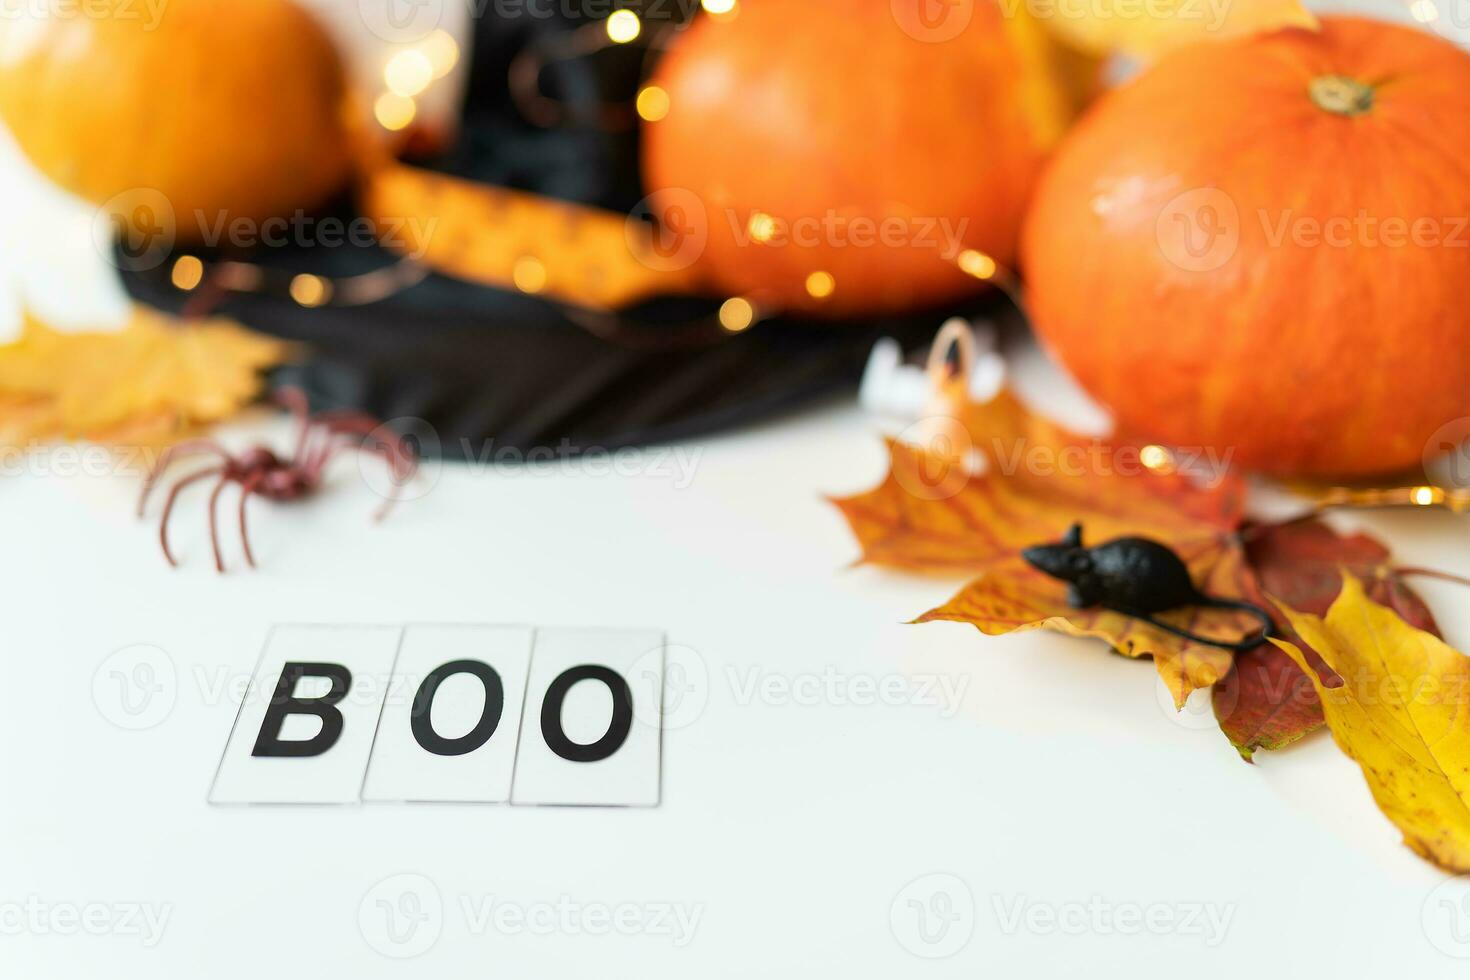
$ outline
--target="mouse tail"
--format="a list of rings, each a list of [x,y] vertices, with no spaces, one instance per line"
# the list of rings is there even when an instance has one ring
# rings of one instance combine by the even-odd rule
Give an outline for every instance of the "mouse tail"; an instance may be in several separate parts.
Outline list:
[[[1136,617],[1165,632],[1188,640],[1192,642],[1235,652],[1247,651],[1267,641],[1275,633],[1275,627],[1269,613],[1258,605],[1242,600],[1232,600],[1201,596],[1197,604],[1205,607],[1241,611],[1252,615],[1261,622],[1261,629],[1239,640],[1226,640],[1204,636],[1161,621],[1150,615],[1141,615]]]

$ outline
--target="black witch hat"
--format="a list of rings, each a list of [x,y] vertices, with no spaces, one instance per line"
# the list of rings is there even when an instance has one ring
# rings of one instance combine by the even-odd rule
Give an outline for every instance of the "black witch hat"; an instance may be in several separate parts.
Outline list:
[[[284,289],[227,294],[217,310],[260,332],[302,343],[304,359],[273,374],[272,385],[305,389],[315,409],[352,409],[387,420],[413,418],[433,426],[445,456],[481,453],[487,444],[524,453],[543,446],[566,452],[613,449],[688,438],[747,424],[854,390],[873,343],[886,335],[912,347],[927,343],[947,316],[992,312],[1006,302],[995,295],[919,315],[835,324],[774,317],[738,334],[695,334],[689,324],[708,321],[717,304],[686,297],[656,299],[620,313],[619,321],[638,324],[636,331],[600,331],[561,305],[537,297],[432,275],[369,305],[302,307]],[[489,4],[475,21],[462,124],[454,146],[416,165],[480,182],[627,213],[645,196],[639,180],[637,127],[610,128],[600,123],[606,103],[635,93],[645,66],[638,52],[614,47],[593,56],[546,61],[537,80],[542,91],[563,106],[562,123],[550,129],[527,121],[507,85],[513,64],[527,51],[554,48],[587,20],[569,12],[526,4],[513,17]],[[398,260],[384,249],[349,237],[346,241],[269,248],[245,257],[285,282],[301,272],[338,280],[391,266]],[[126,275],[133,296],[159,308],[180,310],[189,297],[171,286],[167,265]],[[343,198],[330,211],[346,223],[356,217],[352,200]]]

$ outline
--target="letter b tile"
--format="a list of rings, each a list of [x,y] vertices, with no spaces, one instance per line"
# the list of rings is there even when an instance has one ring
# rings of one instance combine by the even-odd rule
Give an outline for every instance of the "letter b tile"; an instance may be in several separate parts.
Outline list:
[[[358,801],[380,714],[388,690],[402,630],[397,627],[340,627],[288,626],[272,630],[230,736],[209,797],[211,803],[291,803],[350,804]]]

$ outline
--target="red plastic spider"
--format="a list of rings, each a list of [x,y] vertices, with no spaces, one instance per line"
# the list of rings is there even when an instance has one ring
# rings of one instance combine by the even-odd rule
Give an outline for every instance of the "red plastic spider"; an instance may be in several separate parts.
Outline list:
[[[162,454],[147,476],[138,504],[138,516],[143,518],[148,500],[164,472],[180,458],[210,453],[219,457],[219,464],[178,479],[169,491],[160,522],[160,540],[164,556],[173,567],[178,565],[169,545],[168,530],[170,517],[181,492],[190,485],[211,477],[217,478],[209,502],[209,528],[217,572],[226,571],[219,542],[217,504],[226,486],[232,482],[242,485],[237,514],[245,558],[252,568],[257,566],[250,547],[245,508],[252,494],[279,502],[294,501],[318,491],[326,467],[341,450],[351,449],[381,456],[388,465],[394,488],[374,518],[382,521],[397,501],[402,489],[417,470],[418,460],[408,445],[368,415],[346,412],[309,413],[307,398],[299,389],[285,389],[277,394],[276,401],[293,412],[299,428],[294,454],[284,461],[266,446],[257,446],[236,457],[213,439],[190,440],[171,447]]]

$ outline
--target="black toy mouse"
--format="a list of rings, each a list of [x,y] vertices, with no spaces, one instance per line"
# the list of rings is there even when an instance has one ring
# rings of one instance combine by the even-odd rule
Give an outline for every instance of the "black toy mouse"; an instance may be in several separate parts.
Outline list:
[[[1083,545],[1081,524],[1074,524],[1060,543],[1029,548],[1022,553],[1024,559],[1037,569],[1068,584],[1068,603],[1078,609],[1101,607],[1145,621],[1160,629],[1198,643],[1235,651],[1249,650],[1265,641],[1272,633],[1271,617],[1264,609],[1249,602],[1216,598],[1198,591],[1185,564],[1171,548],[1150,539],[1135,537],[1119,538],[1091,548]],[[1260,632],[1237,641],[1218,640],[1202,636],[1154,619],[1154,614],[1188,606],[1241,610],[1252,614],[1264,624]]]

